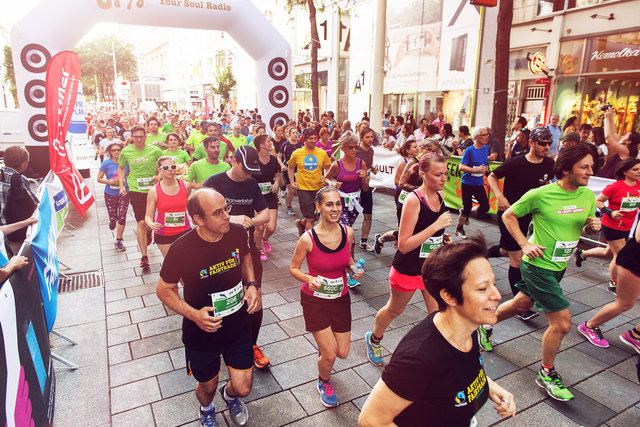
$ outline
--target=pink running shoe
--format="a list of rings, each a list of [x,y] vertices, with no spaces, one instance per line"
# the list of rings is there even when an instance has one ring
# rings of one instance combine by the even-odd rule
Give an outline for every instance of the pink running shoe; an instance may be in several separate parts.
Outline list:
[[[264,249],[261,249],[260,252],[260,257],[261,261],[266,261],[267,259],[266,253],[265,253]]]
[[[586,322],[583,322],[578,328],[579,332],[587,338],[589,342],[596,346],[605,348],[609,347],[609,343],[605,340],[601,331],[598,327],[590,328],[586,327]]]
[[[640,354],[640,340],[633,338],[630,331],[625,331],[624,333],[619,336],[620,340],[624,343],[630,346],[634,349]]]
[[[268,240],[264,240],[262,241],[264,249],[269,255],[272,251],[272,248]]]

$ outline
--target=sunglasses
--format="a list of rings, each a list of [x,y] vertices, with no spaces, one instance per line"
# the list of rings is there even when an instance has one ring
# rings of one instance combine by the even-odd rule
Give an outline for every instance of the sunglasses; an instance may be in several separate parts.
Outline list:
[[[537,144],[544,147],[545,146],[550,146],[552,143],[552,141],[536,141]]]
[[[159,169],[164,170],[162,171],[176,170],[177,166],[178,165],[173,164],[171,165],[164,165],[159,167]]]

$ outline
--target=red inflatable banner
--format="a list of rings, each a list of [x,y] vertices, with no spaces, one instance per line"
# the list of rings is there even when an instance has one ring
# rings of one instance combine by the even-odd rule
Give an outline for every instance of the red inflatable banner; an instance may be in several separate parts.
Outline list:
[[[75,105],[79,83],[81,66],[78,55],[70,51],[62,51],[51,58],[47,68],[45,87],[46,105],[46,118],[48,131],[50,166],[52,171],[59,177],[68,196],[82,217],[95,200],[84,180],[74,166],[65,147],[65,139]]]

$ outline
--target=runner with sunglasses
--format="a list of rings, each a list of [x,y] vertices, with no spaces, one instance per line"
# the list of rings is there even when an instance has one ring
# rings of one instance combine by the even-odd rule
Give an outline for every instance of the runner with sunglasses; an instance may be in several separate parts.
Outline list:
[[[187,199],[191,189],[191,183],[175,179],[177,166],[173,157],[163,156],[158,159],[157,163],[160,182],[150,189],[147,200],[145,223],[154,233],[154,240],[163,256],[164,257],[172,243],[191,229],[187,213]]]

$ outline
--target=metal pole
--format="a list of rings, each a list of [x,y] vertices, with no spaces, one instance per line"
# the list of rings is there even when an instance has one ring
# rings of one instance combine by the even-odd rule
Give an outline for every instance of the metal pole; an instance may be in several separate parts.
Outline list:
[[[384,66],[385,48],[386,26],[386,16],[387,0],[377,0],[376,17],[376,22],[374,30],[374,48],[373,71],[371,90],[371,128],[382,134],[383,95],[384,91]]]
[[[140,90],[141,102],[142,102],[146,101],[146,97],[144,80],[142,76],[142,63],[143,55],[139,53],[138,64],[138,81],[140,86]]]
[[[113,58],[114,78],[114,90],[116,105],[116,109],[119,109],[118,88],[117,83],[117,73],[116,62],[115,49],[114,42],[112,39],[112,54]]]
[[[100,104],[100,95],[98,85],[97,75],[94,74],[95,82],[96,95],[97,99],[97,104]]]

